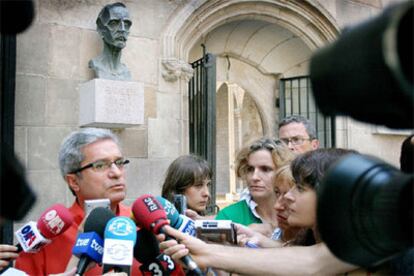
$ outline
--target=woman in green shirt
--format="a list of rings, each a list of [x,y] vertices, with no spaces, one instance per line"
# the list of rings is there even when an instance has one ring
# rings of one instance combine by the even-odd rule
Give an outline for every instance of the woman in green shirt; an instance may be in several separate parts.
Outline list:
[[[279,141],[269,138],[261,138],[241,150],[236,159],[236,173],[247,185],[248,193],[242,197],[240,201],[229,206],[223,209],[217,214],[216,219],[229,220],[246,226],[255,223],[266,223],[270,225],[273,231],[277,224],[276,212],[273,207],[276,201],[276,197],[273,188],[274,175],[277,169],[293,160],[294,154],[288,147]]]

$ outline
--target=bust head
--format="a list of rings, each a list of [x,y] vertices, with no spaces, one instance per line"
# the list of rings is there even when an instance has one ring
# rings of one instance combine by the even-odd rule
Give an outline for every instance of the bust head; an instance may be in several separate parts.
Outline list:
[[[105,43],[116,48],[122,49],[126,46],[126,42],[129,34],[129,30],[132,24],[130,19],[128,10],[124,4],[117,2],[118,3],[110,4],[106,5],[100,12],[96,21],[97,26],[97,30]]]

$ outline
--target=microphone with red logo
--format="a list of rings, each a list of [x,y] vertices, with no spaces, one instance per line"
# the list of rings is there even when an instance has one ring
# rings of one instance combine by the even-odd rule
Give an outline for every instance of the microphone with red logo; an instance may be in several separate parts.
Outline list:
[[[31,221],[27,223],[15,232],[15,236],[18,243],[16,246],[18,248],[18,252],[24,251],[30,253],[36,253],[44,246],[51,242],[52,239],[66,231],[73,223],[73,216],[66,207],[60,204],[55,204],[44,211],[37,222]]]
[[[162,227],[169,224],[166,213],[164,209],[160,203],[151,195],[143,195],[137,199],[132,206],[132,213],[134,217],[136,222],[142,227],[150,231],[155,234],[163,233]],[[188,268],[192,274],[197,275],[204,275],[198,266],[191,257],[188,255],[181,258],[181,260]]]

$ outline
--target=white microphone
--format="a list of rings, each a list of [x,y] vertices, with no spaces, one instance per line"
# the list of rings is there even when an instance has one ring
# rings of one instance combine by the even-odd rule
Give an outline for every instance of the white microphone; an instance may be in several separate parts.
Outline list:
[[[73,219],[72,215],[67,208],[60,204],[55,204],[44,211],[37,222],[30,221],[24,225],[15,232],[15,236],[17,241],[18,252],[23,251],[30,253],[36,253],[44,246],[50,243],[52,239],[66,231],[73,223]]]
[[[30,221],[24,225],[15,232],[15,236],[22,249],[26,252],[33,253],[37,252],[44,246],[50,243],[52,241],[50,240],[45,238],[40,232],[37,227],[37,226],[36,222],[32,221]]]

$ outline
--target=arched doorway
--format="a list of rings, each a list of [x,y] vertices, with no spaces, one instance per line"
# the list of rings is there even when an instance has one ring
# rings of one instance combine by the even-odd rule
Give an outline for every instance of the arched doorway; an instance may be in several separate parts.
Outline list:
[[[231,172],[235,152],[239,149],[242,144],[261,136],[274,136],[278,119],[275,105],[280,78],[306,74],[309,60],[313,50],[334,39],[338,32],[335,23],[318,3],[311,1],[298,2],[293,1],[260,1],[250,2],[228,1],[224,2],[208,1],[184,5],[170,21],[163,35],[162,52],[164,56],[162,64],[166,62],[180,64],[193,61],[202,56],[201,42],[206,45],[207,51],[217,56],[217,81],[226,85],[218,86],[218,99],[226,107],[227,113],[218,106],[217,131],[225,141],[242,141],[230,147],[231,143],[218,143],[218,147],[229,155],[217,157],[217,173],[219,193],[235,192]],[[260,119],[260,129],[250,132],[250,137],[237,137],[239,124],[229,125],[230,106],[236,106],[236,111],[240,112],[241,124],[246,130],[255,129],[258,124],[248,125],[254,121],[247,119],[256,114]],[[253,102],[254,109],[240,105],[245,109],[238,109],[236,98],[231,98],[229,91],[235,91],[234,86],[244,90],[244,103]],[[183,109],[186,109],[185,100],[186,89],[185,80],[181,80],[180,86],[183,96]],[[243,118],[243,112],[250,115]],[[183,131],[183,140],[186,136]]]

